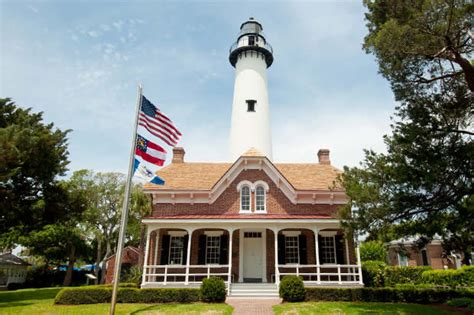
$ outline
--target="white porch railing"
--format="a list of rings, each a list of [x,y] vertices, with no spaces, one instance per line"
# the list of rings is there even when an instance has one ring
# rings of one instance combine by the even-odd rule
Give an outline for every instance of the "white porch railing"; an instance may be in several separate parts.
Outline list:
[[[223,278],[227,285],[229,272],[229,265],[188,265],[190,266],[182,265],[145,265],[143,271],[144,272],[142,284],[152,283],[157,284],[167,285],[168,283],[179,284],[201,283],[203,279],[213,276]]]
[[[290,264],[280,264],[276,273],[276,277],[280,280],[286,275],[291,275],[302,276],[304,284],[363,284],[362,279],[361,265],[346,265],[334,264],[312,265]]]

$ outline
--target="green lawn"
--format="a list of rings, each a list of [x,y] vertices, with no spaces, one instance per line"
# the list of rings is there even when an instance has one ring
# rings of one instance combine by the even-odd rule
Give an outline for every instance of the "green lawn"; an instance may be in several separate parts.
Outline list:
[[[335,315],[370,314],[391,314],[423,315],[427,314],[432,315],[439,315],[454,314],[449,312],[428,306],[415,304],[391,303],[368,303],[346,302],[317,302],[313,303],[286,303],[274,306],[273,309],[275,314],[280,315],[303,315],[316,314]]]
[[[46,288],[44,289],[32,289],[4,292],[0,292],[0,314],[34,314],[42,315],[48,314],[57,315],[62,314],[81,315],[108,314],[110,304],[77,305],[73,306],[53,305],[55,295],[59,292],[60,288]],[[214,304],[194,303],[192,304],[117,304],[116,314],[158,314],[162,315],[171,314],[195,314],[230,315],[233,308],[225,304]]]

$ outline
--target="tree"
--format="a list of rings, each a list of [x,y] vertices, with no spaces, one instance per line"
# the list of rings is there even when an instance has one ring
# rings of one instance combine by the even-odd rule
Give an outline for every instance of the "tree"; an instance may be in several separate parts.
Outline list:
[[[89,238],[97,243],[96,258],[96,274],[99,279],[99,265],[104,264],[106,259],[114,253],[115,242],[117,238],[120,221],[121,209],[124,195],[125,177],[119,173],[95,173],[89,170],[81,170],[73,173],[71,180],[76,185],[82,187],[86,192],[86,209],[84,213],[83,228],[89,233]],[[105,268],[103,268],[101,280],[105,280]]]
[[[134,244],[138,243],[138,246],[140,250],[140,258],[138,264],[139,268],[142,268],[143,264],[143,257],[145,242],[145,225],[141,222],[142,218],[149,214],[152,208],[151,204],[151,200],[143,192],[143,186],[140,184],[135,184],[132,189],[130,211],[130,217],[127,228],[127,232],[129,235],[130,243]]]
[[[367,150],[360,167],[346,168],[340,178],[351,202],[341,210],[341,214],[351,228],[385,240],[396,237],[418,235],[426,244],[436,233],[444,238],[447,249],[456,249],[467,253],[473,250],[474,236],[472,225],[474,214],[472,203],[474,192],[474,152],[473,131],[474,103],[468,67],[461,68],[464,75],[446,75],[446,62],[450,65],[456,61],[442,62],[439,58],[449,58],[446,51],[434,58],[429,50],[438,49],[441,41],[431,40],[433,33],[448,34],[439,37],[454,36],[463,43],[444,50],[458,49],[458,53],[468,55],[472,50],[472,41],[465,26],[473,12],[472,4],[461,1],[432,1],[377,1],[365,2],[369,10],[367,14],[369,33],[366,38],[366,49],[377,56],[381,73],[391,82],[393,91],[400,103],[397,109],[391,135],[384,138],[387,149],[386,155]],[[429,82],[422,79],[421,75],[429,75],[433,80]]]
[[[361,261],[380,261],[385,262],[387,259],[387,254],[388,256],[387,250],[383,242],[373,240],[375,241],[366,241],[361,243],[360,247],[360,251]]]
[[[28,248],[30,254],[38,256],[44,257],[47,263],[62,264],[66,259],[68,264],[66,274],[63,283],[64,286],[70,286],[72,279],[72,274],[74,265],[78,258],[85,256],[88,251],[88,244],[84,232],[80,227],[83,212],[86,208],[86,200],[85,191],[70,181],[62,181],[59,186],[62,192],[61,203],[61,209],[70,215],[60,222],[43,226],[41,229],[35,230],[26,235],[20,237],[19,241]]]
[[[54,127],[53,123],[47,124],[43,123],[42,113],[32,113],[30,109],[19,108],[14,102],[7,98],[0,101],[0,163],[0,245],[4,247],[11,247],[20,236],[49,224],[53,224],[69,215],[59,205],[62,192],[58,185],[57,177],[64,174],[68,165],[67,136],[69,130],[62,131]]]
[[[474,3],[468,0],[363,0],[368,10],[366,17],[369,32],[364,41],[364,47],[367,52],[376,55],[380,71],[390,82],[398,101],[415,90],[431,93],[437,90],[443,89],[442,85],[444,80],[449,78],[460,79],[474,92],[474,66],[470,59],[474,50],[474,34],[472,29],[473,25]]]

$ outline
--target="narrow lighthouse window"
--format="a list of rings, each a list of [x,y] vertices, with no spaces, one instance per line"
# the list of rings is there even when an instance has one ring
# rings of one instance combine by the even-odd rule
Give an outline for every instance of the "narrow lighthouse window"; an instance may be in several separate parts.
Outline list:
[[[246,100],[247,106],[247,111],[250,112],[255,112],[255,108],[256,100]]]
[[[260,211],[264,212],[266,210],[265,207],[265,191],[264,187],[260,186],[257,186],[256,191],[255,197],[256,199],[256,211]]]

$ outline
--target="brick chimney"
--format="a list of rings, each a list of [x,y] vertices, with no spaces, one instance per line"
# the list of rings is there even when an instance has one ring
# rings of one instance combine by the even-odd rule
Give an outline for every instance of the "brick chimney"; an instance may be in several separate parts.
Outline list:
[[[330,159],[330,151],[327,149],[320,149],[318,152],[318,158],[319,164],[324,164],[329,165],[331,164]]]
[[[176,147],[174,148],[173,149],[173,154],[172,163],[184,163],[184,158],[185,152],[184,148],[180,147]]]

